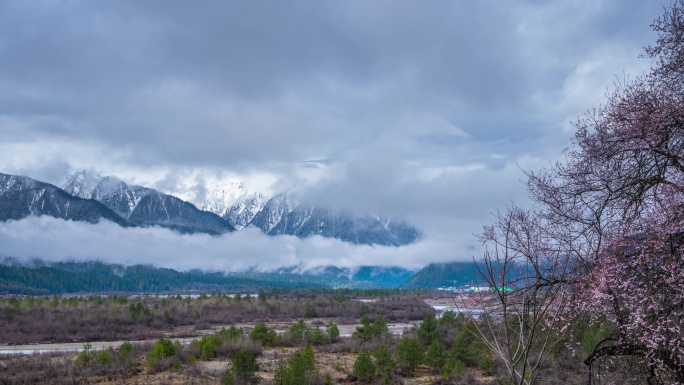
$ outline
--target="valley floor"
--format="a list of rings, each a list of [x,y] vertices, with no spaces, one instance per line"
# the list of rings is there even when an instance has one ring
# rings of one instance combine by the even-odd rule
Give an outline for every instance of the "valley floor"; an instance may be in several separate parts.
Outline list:
[[[89,299],[63,300],[50,304],[45,300],[27,299],[9,304],[6,300],[0,320],[7,340],[0,339],[0,384],[32,384],[39,383],[64,384],[219,384],[226,371],[233,366],[230,360],[235,349],[242,348],[254,351],[259,367],[257,374],[263,384],[271,384],[278,366],[288,362],[304,348],[303,343],[292,340],[293,325],[304,319],[305,330],[324,330],[334,323],[339,331],[339,339],[332,343],[312,344],[316,371],[308,374],[309,384],[323,384],[327,374],[334,384],[360,383],[353,375],[355,362],[364,348],[372,351],[387,345],[393,353],[402,334],[415,337],[422,318],[435,313],[434,309],[450,305],[450,299],[386,298],[365,300],[361,299],[308,297],[283,299],[230,299],[205,296],[191,299],[149,298],[128,300],[114,299],[109,302]],[[129,361],[118,361],[127,339],[110,340],[82,340],[78,328],[65,328],[64,342],[46,343],[45,333],[30,327],[41,327],[38,322],[21,325],[11,322],[27,317],[65,320],[68,324],[71,313],[84,315],[99,312],[97,319],[106,324],[126,318],[131,328],[161,326],[152,337],[133,341]],[[475,367],[468,367],[456,377],[445,379],[434,369],[426,365],[421,365],[412,373],[398,367],[388,379],[390,384],[491,384],[494,379]],[[364,326],[358,319],[366,312],[374,319],[381,315],[392,322],[386,323],[387,337],[362,341],[352,335]],[[223,344],[210,356],[200,358],[199,342],[220,334],[232,326],[242,331],[240,339],[233,347]],[[178,342],[178,355],[174,362],[164,361],[153,365],[149,364],[149,356],[160,336]],[[257,344],[247,339],[259,322],[284,339],[273,346],[267,343]],[[235,320],[247,317],[237,316],[235,311],[251,313],[254,322],[215,323],[215,314],[228,314]],[[164,309],[173,309],[176,322],[165,324],[155,317],[171,317]],[[312,312],[324,313],[330,317],[303,317]],[[9,344],[9,338],[28,342],[20,344]],[[127,329],[120,329],[114,335],[127,335]],[[192,322],[180,322],[194,313]],[[85,328],[93,326],[84,320]],[[381,383],[378,376],[372,383]],[[139,325],[146,313],[148,318]],[[89,350],[83,351],[86,341]]]
[[[6,344],[0,344],[0,354],[40,354],[60,352],[77,352],[83,349],[83,342],[64,342],[62,343],[34,343],[14,345]],[[214,325],[211,329],[199,330],[194,330],[188,327],[181,327],[162,332],[165,336],[170,337],[175,341],[179,341],[183,345],[188,345],[192,340],[205,335],[209,335],[218,331],[222,328],[228,328],[232,325]],[[401,335],[404,331],[410,329],[420,323],[416,322],[405,322],[403,323],[392,323],[387,325],[389,330],[393,335],[397,336]],[[118,348],[127,340],[117,340],[115,341],[87,341],[96,349]],[[341,337],[351,337],[354,330],[362,324],[357,323],[351,324],[337,324]],[[291,322],[279,322],[266,325],[280,334],[284,333],[291,325]],[[325,325],[334,320],[317,318],[306,321],[312,325]],[[254,325],[253,322],[233,325],[246,331],[247,333],[253,329]],[[142,344],[151,344],[157,340],[155,339],[131,341],[131,343]],[[190,337],[172,337],[181,335],[193,335]]]

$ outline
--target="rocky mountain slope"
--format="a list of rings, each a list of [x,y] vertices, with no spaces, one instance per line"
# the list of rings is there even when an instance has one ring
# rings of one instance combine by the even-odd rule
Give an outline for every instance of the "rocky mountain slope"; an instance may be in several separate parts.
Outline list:
[[[122,218],[105,205],[99,202],[74,196],[53,185],[37,181],[28,177],[4,174],[0,173],[0,220],[4,221],[11,220],[19,220],[32,215],[46,215],[62,219],[95,223],[103,219],[116,223],[122,226],[130,226],[129,222]]]
[[[253,193],[244,197],[238,202],[229,208],[223,216],[224,219],[230,223],[238,230],[243,228],[250,224],[254,217],[260,213],[268,202],[268,200],[262,193]]]
[[[297,205],[293,197],[289,194],[281,193],[268,200],[264,206],[252,219],[249,224],[260,229],[267,234],[280,223],[282,219],[292,212]]]
[[[155,191],[144,196],[135,207],[128,218],[133,223],[144,226],[157,225],[174,229],[181,232],[194,233],[201,232],[216,235],[236,230],[231,225],[216,214],[206,211],[201,211],[191,204],[175,197]]]
[[[419,236],[418,231],[404,224],[395,224],[388,220],[384,221],[380,218],[371,215],[361,216],[355,216],[336,213],[319,206],[307,205],[300,205],[290,212],[268,232],[271,236],[285,234],[301,237],[316,235],[340,239],[340,240],[357,244],[377,244],[397,246],[411,243],[417,240]]]

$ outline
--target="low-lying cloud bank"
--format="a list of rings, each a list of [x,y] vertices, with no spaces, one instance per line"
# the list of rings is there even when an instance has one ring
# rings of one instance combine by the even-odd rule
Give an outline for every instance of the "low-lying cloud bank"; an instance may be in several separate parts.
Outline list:
[[[432,239],[428,236],[416,243],[401,247],[357,245],[317,236],[303,239],[291,236],[268,236],[256,229],[250,228],[216,237],[203,234],[183,235],[164,228],[123,228],[106,220],[96,224],[69,221],[44,216],[0,223],[0,256],[19,258],[23,260],[38,258],[48,261],[82,261],[95,260],[126,265],[145,264],[185,271],[193,269],[228,272],[241,271],[252,268],[263,271],[267,271],[288,266],[299,266],[306,269],[329,265],[352,268],[365,265],[396,266],[418,269],[429,263],[469,259],[473,256],[454,255],[454,239]]]

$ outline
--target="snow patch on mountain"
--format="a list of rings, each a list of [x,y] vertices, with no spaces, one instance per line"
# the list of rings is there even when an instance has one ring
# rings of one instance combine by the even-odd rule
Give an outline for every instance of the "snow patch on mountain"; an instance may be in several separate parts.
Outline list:
[[[24,176],[18,176],[12,175],[0,174],[0,195],[2,195],[9,191],[14,189],[16,190],[26,188],[31,188],[35,186],[34,180]]]
[[[196,198],[187,199],[192,203],[196,205],[199,209],[212,212],[220,216],[225,217],[229,210],[235,205],[245,199],[247,195],[256,193],[247,189],[242,180],[230,180],[209,185],[205,187],[209,192],[203,200],[199,200]]]
[[[240,201],[232,206],[223,216],[224,219],[231,223],[236,230],[240,230],[249,224],[252,220],[265,206],[268,200],[262,193],[253,193],[246,196]]]
[[[62,183],[57,186],[61,188],[70,194],[77,197],[85,199],[91,199],[93,191],[102,180],[102,176],[94,172],[86,170],[82,170],[75,173],[69,177]]]
[[[249,224],[260,229],[265,233],[269,233],[299,205],[291,194],[281,193],[272,198],[266,203],[262,209],[252,220]]]
[[[127,187],[126,183],[122,181],[122,180],[115,176],[107,176],[102,178],[95,188],[92,192],[92,199],[100,200],[98,198],[113,194],[118,190],[119,191],[123,188]]]
[[[94,199],[104,204],[113,210],[122,217],[127,219],[139,203],[141,199],[154,190],[140,186],[128,184],[116,176],[103,176],[90,171],[84,170],[75,173],[59,186],[72,195],[85,199]]]

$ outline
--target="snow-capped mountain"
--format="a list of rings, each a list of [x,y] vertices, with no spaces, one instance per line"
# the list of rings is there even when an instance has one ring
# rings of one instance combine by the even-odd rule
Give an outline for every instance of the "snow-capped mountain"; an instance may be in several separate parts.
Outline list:
[[[124,218],[129,218],[142,199],[153,192],[154,190],[135,185],[129,185],[116,177],[110,176],[106,176],[100,181],[91,194],[91,198],[105,204]]]
[[[223,183],[212,186],[208,186],[209,192],[206,197],[200,200],[192,199],[188,200],[196,205],[199,209],[212,212],[224,218],[232,207],[241,201],[247,196],[254,193],[246,189],[243,181],[237,180],[233,180]]]
[[[246,196],[240,201],[228,209],[222,217],[234,226],[236,230],[240,230],[249,224],[256,215],[263,210],[268,200],[262,193],[253,193]]]
[[[11,220],[20,220],[32,215],[38,216],[45,215],[68,220],[81,221],[95,223],[102,219],[105,219],[126,227],[131,225],[106,206],[96,201],[75,196],[51,184],[40,182],[25,176],[8,175],[0,173],[0,220],[4,221]]]
[[[103,177],[95,173],[83,170],[75,173],[67,178],[65,182],[58,186],[73,196],[85,199],[91,199],[92,193],[103,178]]]
[[[76,173],[68,178],[60,187],[71,194],[86,199],[94,199],[104,204],[124,218],[128,218],[142,198],[155,190],[135,185],[130,185],[115,176],[102,176],[83,170]]]
[[[421,236],[417,229],[404,223],[369,215],[354,215],[347,213],[334,212],[320,205],[298,204],[292,195],[285,193],[278,194],[269,200],[259,192],[249,192],[242,183],[233,184],[234,189],[224,188],[213,196],[220,198],[204,206],[224,213],[221,217],[215,212],[201,210],[189,202],[147,187],[131,185],[114,176],[103,176],[81,170],[70,177],[62,184],[63,189],[25,177],[0,174],[0,220],[21,219],[30,215],[48,215],[60,218],[95,222],[103,217],[123,226],[159,226],[190,233],[199,232],[216,235],[252,226],[256,227],[266,234],[275,236],[286,234],[303,238],[315,235],[334,238],[357,244],[400,246],[414,242]],[[224,209],[223,204],[237,197],[237,201]]]
[[[274,227],[269,231],[269,235],[277,235],[286,234],[304,238],[315,235],[340,239],[340,240],[357,244],[377,244],[393,246],[399,246],[413,243],[419,238],[420,234],[416,229],[403,223],[395,223],[388,219],[384,219],[371,215],[359,216],[343,213],[336,213],[320,206],[306,205],[300,205],[287,215]]]
[[[260,192],[254,191],[246,187],[243,181],[239,180],[233,180],[225,182],[211,185],[205,187],[211,192],[201,199],[191,199],[189,201],[195,204],[200,209],[212,212],[220,216],[231,224],[235,229],[239,230],[247,226],[250,222],[263,208],[268,201],[268,197]]]
[[[142,226],[150,226],[155,225],[174,229],[184,232],[202,232],[214,235],[229,232],[235,229],[214,213],[200,210],[191,204],[173,196],[165,194],[149,188],[128,184],[117,177],[94,175],[85,171],[80,171],[68,178],[63,185],[67,192],[77,192],[82,196],[100,202],[130,222]]]
[[[312,205],[301,204],[303,205],[299,205],[282,217],[280,221],[268,232],[271,235],[282,235],[284,234],[300,236],[315,235],[322,235],[318,230],[325,226],[325,222],[318,223],[317,225],[310,221],[311,226],[307,226],[307,222],[311,219],[320,216],[316,207]]]
[[[285,217],[294,210],[297,204],[293,196],[286,193],[281,193],[268,200],[260,211],[254,216],[249,225],[257,227],[267,234]]]
[[[178,198],[152,190],[152,191],[144,196],[135,207],[128,218],[133,223],[144,226],[157,225],[174,229],[182,232],[192,233],[201,232],[216,235],[236,230],[229,223],[213,213],[206,211],[199,210],[193,205]]]

